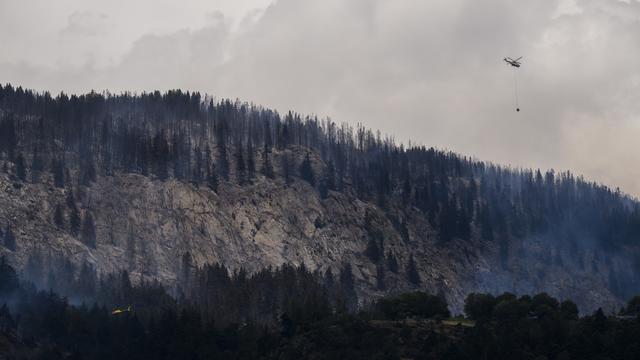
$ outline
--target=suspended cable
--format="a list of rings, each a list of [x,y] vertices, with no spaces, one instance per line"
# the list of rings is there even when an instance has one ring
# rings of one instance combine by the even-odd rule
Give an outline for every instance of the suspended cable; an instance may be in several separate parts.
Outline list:
[[[517,68],[513,67],[514,81],[514,89],[515,99],[516,111],[519,112],[520,110],[519,106],[518,93],[517,74],[516,69]]]

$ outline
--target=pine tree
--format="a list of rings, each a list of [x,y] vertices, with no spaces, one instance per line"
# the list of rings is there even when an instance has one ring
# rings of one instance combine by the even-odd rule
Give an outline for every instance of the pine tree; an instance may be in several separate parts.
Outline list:
[[[471,235],[470,221],[471,221],[466,212],[464,208],[461,209],[457,218],[457,223],[456,228],[458,237],[464,240],[469,240]]]
[[[156,265],[155,259],[151,253],[150,254],[149,246],[148,242],[141,241],[138,247],[140,256],[139,258],[140,274],[146,276],[153,276],[156,272]]]
[[[321,198],[326,199],[328,196],[330,190],[336,190],[335,175],[335,169],[332,161],[329,161],[325,169],[322,177],[319,183],[318,188]]]
[[[24,157],[21,152],[19,152],[16,158],[15,162],[15,166],[16,176],[22,181],[26,181],[26,172],[25,161]]]
[[[88,211],[85,217],[84,222],[82,228],[82,240],[85,245],[92,248],[96,249],[96,235],[95,226],[92,214]]]
[[[25,277],[35,284],[37,287],[44,282],[44,270],[42,262],[42,257],[38,252],[29,254],[29,258],[27,260],[27,264],[24,270]]]
[[[38,149],[39,148],[34,146],[33,153],[32,163],[31,168],[31,173],[32,183],[38,183],[40,179],[40,175],[41,173],[44,169],[44,164],[42,159],[39,153]]]
[[[162,181],[168,179],[169,173],[168,174],[169,150],[169,146],[166,137],[166,133],[164,129],[163,129],[157,133],[153,141],[153,155],[155,163],[155,173],[158,178]]]
[[[411,256],[408,263],[406,268],[406,272],[407,280],[412,284],[416,286],[420,285],[421,279],[420,281],[420,276],[416,266],[415,260],[414,260],[413,256]]]
[[[18,139],[16,134],[14,117],[10,114],[7,119],[0,124],[0,146],[2,146],[7,153],[9,161],[13,161],[14,159]]]
[[[240,185],[244,184],[246,179],[246,167],[244,159],[243,151],[243,147],[241,143],[239,143],[237,147],[236,158],[236,170],[237,180]]]
[[[0,259],[0,295],[3,299],[5,301],[7,295],[17,289],[20,284],[18,276],[14,268],[10,266],[4,255]]]
[[[305,157],[305,158],[301,164],[299,170],[301,178],[306,181],[312,186],[315,186],[315,180],[313,171],[308,151]]]
[[[180,281],[183,287],[188,288],[191,273],[193,266],[193,260],[191,255],[188,251],[183,254],[181,261],[181,276]]]
[[[14,319],[9,308],[5,302],[0,308],[0,332],[5,333],[12,333],[16,328],[18,323]]]
[[[220,169],[220,173],[222,177],[225,181],[229,181],[229,167],[230,169],[229,162],[227,152],[227,148],[224,142],[219,143],[219,161],[218,161]]]
[[[95,165],[93,160],[90,155],[89,158],[83,161],[80,170],[81,184],[85,186],[89,186],[96,181],[97,175]]]
[[[282,155],[281,162],[282,171],[285,182],[285,185],[290,185],[293,181],[293,168],[292,163],[288,154],[286,153]]]
[[[136,142],[136,160],[137,170],[141,175],[145,176],[149,176],[149,166],[151,155],[151,151],[149,143],[144,135],[140,134],[138,139]],[[92,161],[87,161],[87,165],[93,162]]]
[[[269,121],[265,121],[265,127],[263,133],[264,137],[264,141],[265,151],[267,150],[270,152],[273,145],[271,133],[271,126]]]
[[[453,237],[455,233],[458,223],[456,214],[455,203],[450,202],[446,202],[443,206],[440,212],[439,225],[440,237],[440,241],[443,243],[450,241]]]
[[[56,206],[54,213],[53,219],[56,226],[60,229],[64,229],[64,213],[62,207],[60,203],[59,202]]]
[[[251,140],[249,140],[247,147],[247,177],[250,182],[255,176],[256,169],[255,162],[255,157],[253,145]]]
[[[76,202],[75,197],[73,191],[74,190],[70,187],[67,192],[66,203],[67,207],[70,209],[74,207],[76,207]]]
[[[377,172],[377,178],[375,182],[378,203],[381,208],[385,208],[387,203],[387,198],[386,200],[387,195],[391,190],[391,183],[389,179],[389,174],[387,169],[383,166],[379,166]]]
[[[16,239],[14,234],[10,225],[7,225],[7,226],[4,233],[4,246],[8,249],[12,251],[16,251]]]
[[[78,208],[74,205],[75,206],[71,207],[69,217],[70,231],[73,236],[77,236],[79,233],[81,225],[81,217]]]
[[[194,168],[193,168],[191,180],[193,184],[198,185],[202,182],[202,174],[203,160],[202,153],[198,147],[197,146],[194,150],[195,160]]]
[[[322,178],[319,182],[318,189],[321,199],[327,199],[329,195],[329,190],[327,186],[326,187],[326,182]]]
[[[330,292],[332,292],[335,286],[333,274],[330,267],[328,267],[325,271],[323,278],[323,283],[325,287]]]
[[[398,272],[398,263],[396,258],[392,252],[390,250],[387,254],[387,267],[391,272],[396,273]]]
[[[279,121],[276,131],[276,147],[277,149],[282,151],[283,150],[287,147],[289,139],[289,133],[288,126],[286,123],[281,125]],[[290,113],[286,116],[290,118],[291,113]]]
[[[270,149],[265,141],[262,159],[263,161],[262,165],[261,172],[264,176],[270,179],[274,179],[275,177],[274,170],[270,159],[271,153]]]
[[[189,157],[190,151],[188,147],[185,152],[185,140],[183,134],[174,133],[172,139],[172,148],[173,170],[173,175],[175,179],[182,180],[189,175],[187,174],[185,169],[187,160]]]
[[[378,262],[382,256],[382,251],[381,251],[375,236],[369,236],[369,240],[365,252],[366,256],[374,263],[378,263]]]
[[[90,298],[95,296],[98,279],[96,272],[92,265],[86,262],[83,262],[78,273],[77,277],[76,286],[78,294],[82,297],[86,298]]]
[[[481,239],[488,241],[493,241],[494,237],[493,230],[488,206],[485,204],[480,207],[480,211],[479,216],[478,214],[481,230]]]
[[[356,309],[357,305],[357,296],[355,290],[355,281],[353,275],[352,268],[350,263],[345,263],[340,271],[340,291],[347,310],[352,311]]]
[[[64,163],[62,160],[55,160],[55,158],[52,162],[52,167],[51,171],[53,175],[54,179],[54,185],[58,188],[64,188],[65,184],[65,180]]]
[[[404,180],[403,184],[402,193],[402,200],[404,205],[408,205],[411,198],[412,190],[411,183],[409,177],[408,177]]]
[[[131,271],[135,269],[136,249],[136,237],[133,230],[133,226],[130,226],[128,232],[126,243],[126,256],[129,270]]]
[[[376,281],[378,290],[385,290],[386,288],[385,276],[385,272],[384,268],[382,264],[378,264],[376,268]]]
[[[213,191],[217,193],[218,189],[219,183],[217,172],[217,170],[214,162],[211,162],[211,164],[207,169],[207,186]]]
[[[508,269],[509,257],[509,246],[508,235],[505,233],[499,233],[498,236],[498,240],[500,259],[501,265],[504,270]]]
[[[330,160],[327,165],[325,172],[325,176],[324,176],[327,188],[329,190],[333,191],[337,190],[336,179],[336,173],[333,161]]]

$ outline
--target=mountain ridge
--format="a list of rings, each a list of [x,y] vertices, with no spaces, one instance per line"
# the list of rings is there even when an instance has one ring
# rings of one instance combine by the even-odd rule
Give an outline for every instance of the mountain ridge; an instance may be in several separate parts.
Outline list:
[[[615,308],[640,288],[636,269],[640,264],[636,240],[640,222],[637,202],[627,196],[566,173],[507,169],[452,153],[419,147],[406,149],[361,127],[355,129],[289,113],[282,118],[275,111],[226,100],[215,103],[195,93],[171,92],[116,96],[96,94],[51,96],[6,86],[0,89],[2,157],[0,225],[16,234],[17,252],[5,246],[0,251],[22,269],[34,254],[46,258],[53,248],[77,264],[88,262],[104,273],[124,268],[141,278],[158,278],[171,286],[179,286],[180,260],[185,253],[191,253],[196,265],[215,262],[252,271],[283,263],[304,264],[313,270],[337,272],[347,263],[351,266],[361,304],[387,293],[421,289],[444,295],[458,311],[466,294],[473,291],[532,293],[546,290],[555,296],[581,299],[581,309],[588,311],[598,307]],[[56,210],[61,207],[62,225],[56,224]]]

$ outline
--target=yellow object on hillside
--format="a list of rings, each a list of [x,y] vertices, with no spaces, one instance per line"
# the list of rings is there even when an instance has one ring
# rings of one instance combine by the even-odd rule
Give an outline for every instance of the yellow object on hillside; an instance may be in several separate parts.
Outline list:
[[[118,315],[126,312],[130,312],[131,310],[131,305],[130,305],[126,308],[118,308],[113,310],[111,314],[114,315]]]

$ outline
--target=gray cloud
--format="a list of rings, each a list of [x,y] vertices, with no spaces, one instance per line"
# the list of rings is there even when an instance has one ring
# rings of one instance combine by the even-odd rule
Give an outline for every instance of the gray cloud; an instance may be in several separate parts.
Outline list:
[[[26,62],[11,62],[0,65],[0,78],[35,88],[74,91],[94,89],[127,90],[148,90],[181,87],[254,102],[282,110],[292,109],[352,123],[360,122],[405,140],[442,147],[506,164],[571,170],[640,196],[637,165],[640,161],[640,118],[640,3],[634,1],[601,0],[520,2],[508,0],[473,1],[351,0],[280,0],[264,10],[246,14],[236,29],[232,20],[216,14],[200,29],[177,28],[174,32],[144,35],[131,44],[129,51],[110,66],[36,66]],[[518,77],[521,113],[514,112],[513,73],[501,60],[502,56],[526,56]]]
[[[62,35],[75,37],[80,36],[86,36],[93,37],[104,34],[108,29],[108,16],[103,13],[97,13],[89,11],[80,12],[76,11],[69,15],[67,26],[60,31]]]

